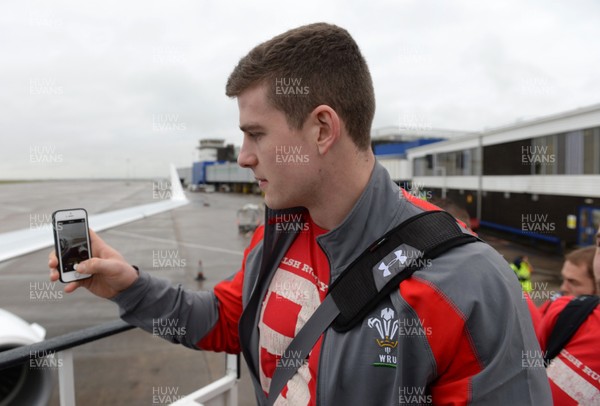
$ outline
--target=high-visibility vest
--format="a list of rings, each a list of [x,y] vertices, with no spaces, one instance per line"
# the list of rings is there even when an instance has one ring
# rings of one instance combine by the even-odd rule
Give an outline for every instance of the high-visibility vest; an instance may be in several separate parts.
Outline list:
[[[521,284],[523,291],[528,292],[532,291],[531,274],[531,270],[528,264],[523,260],[518,268],[514,263],[509,264],[517,276]]]

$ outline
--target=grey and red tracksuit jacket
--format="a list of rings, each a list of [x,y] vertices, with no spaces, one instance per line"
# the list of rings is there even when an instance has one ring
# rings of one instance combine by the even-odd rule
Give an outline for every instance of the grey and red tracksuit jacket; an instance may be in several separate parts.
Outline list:
[[[542,365],[530,360],[541,353],[519,282],[504,258],[482,241],[454,248],[433,260],[430,265],[418,271],[378,305],[362,322],[346,333],[339,333],[330,328],[325,331],[320,354],[316,393],[318,405],[389,405],[412,404],[459,405],[552,405],[548,378]],[[231,278],[218,284],[212,292],[190,291],[142,272],[133,285],[113,299],[120,306],[122,319],[148,331],[153,330],[153,321],[159,318],[177,319],[179,327],[185,327],[185,335],[166,338],[192,348],[245,354],[258,399],[264,399],[258,376],[259,350],[258,324],[262,301],[275,271],[296,235],[290,232],[278,233],[271,219],[291,211],[272,211],[267,209],[266,226],[258,230],[244,254],[241,270]],[[342,224],[317,239],[330,264],[330,283],[375,240],[407,219],[424,211],[438,208],[399,189],[382,166],[376,162],[368,185]],[[393,336],[383,337],[384,319],[398,327],[389,331]],[[274,243],[280,239],[280,248],[274,253]]]

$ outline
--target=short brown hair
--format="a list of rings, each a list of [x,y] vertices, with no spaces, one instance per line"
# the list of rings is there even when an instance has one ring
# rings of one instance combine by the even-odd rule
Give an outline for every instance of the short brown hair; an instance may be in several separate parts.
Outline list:
[[[343,121],[348,133],[359,149],[366,150],[370,145],[370,130],[375,110],[375,101],[372,81],[367,64],[356,43],[347,31],[334,25],[323,23],[315,23],[290,30],[258,45],[242,58],[229,77],[226,87],[227,96],[236,97],[252,86],[265,83],[269,87],[268,98],[274,107],[284,113],[291,128],[300,129],[309,114],[318,106],[324,104],[334,109]],[[279,92],[276,86],[287,83],[289,88],[290,79],[297,86],[293,96]]]
[[[565,256],[565,260],[570,262],[578,266],[586,266],[589,276],[595,284],[595,279],[593,271],[593,261],[596,251],[596,246],[589,246],[587,247],[581,248],[574,251]]]

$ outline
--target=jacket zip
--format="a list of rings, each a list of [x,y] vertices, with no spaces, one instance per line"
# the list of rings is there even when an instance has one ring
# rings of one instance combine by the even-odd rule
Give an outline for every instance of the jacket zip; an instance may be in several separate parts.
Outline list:
[[[321,348],[319,355],[319,360],[317,370],[317,379],[315,392],[316,402],[316,406],[324,405],[327,403],[321,398],[325,395],[322,395],[322,391],[320,390],[323,385],[321,385],[324,379],[323,377],[327,375],[324,371],[327,363],[323,361],[325,351],[325,345],[327,334],[330,328],[326,328],[322,335]],[[317,238],[317,244],[324,254],[327,259],[328,265],[330,272],[330,276],[328,286],[331,284],[331,261],[328,255],[327,251],[324,250]]]

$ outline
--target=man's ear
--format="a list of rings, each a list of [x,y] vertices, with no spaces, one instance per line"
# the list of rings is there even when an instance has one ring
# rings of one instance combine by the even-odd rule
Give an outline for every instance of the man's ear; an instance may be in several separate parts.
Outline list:
[[[341,130],[340,119],[336,112],[330,106],[324,105],[320,105],[315,108],[311,114],[313,123],[315,126],[317,131],[316,136],[316,141],[318,150],[321,155],[325,155],[339,139],[341,135]]]

